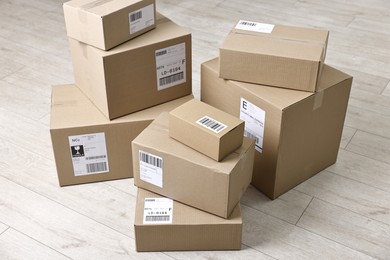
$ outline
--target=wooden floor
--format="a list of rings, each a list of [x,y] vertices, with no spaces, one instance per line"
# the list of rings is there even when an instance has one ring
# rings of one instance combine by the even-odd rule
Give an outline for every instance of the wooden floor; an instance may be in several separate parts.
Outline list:
[[[337,163],[272,202],[254,188],[249,188],[242,201],[244,227],[242,251],[228,252],[189,252],[135,253],[133,222],[136,190],[131,179],[62,188],[58,185],[49,132],[51,84],[73,83],[73,75],[62,10],[62,1],[46,0],[0,0],[0,259],[254,259],[390,259],[390,26],[390,0],[327,0],[281,0],[277,1],[257,0],[210,0],[204,1],[158,0],[156,9],[193,33],[193,61],[194,95],[199,98],[199,72],[201,63],[218,55],[218,47],[236,20],[240,18],[267,22],[325,28],[331,31],[326,62],[355,76]]]

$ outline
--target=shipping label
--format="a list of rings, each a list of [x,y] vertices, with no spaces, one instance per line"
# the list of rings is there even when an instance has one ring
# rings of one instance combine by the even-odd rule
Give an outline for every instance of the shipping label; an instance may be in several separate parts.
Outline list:
[[[168,198],[145,198],[144,205],[144,213],[143,224],[170,224],[172,223],[173,211],[173,200]]]
[[[263,33],[270,33],[273,31],[274,25],[272,24],[268,24],[255,22],[243,20],[240,20],[235,27],[235,29],[258,32]]]
[[[152,184],[161,188],[163,187],[163,160],[162,158],[152,154],[143,151],[139,151],[140,173],[140,179],[144,181]]]
[[[216,133],[219,133],[224,130],[227,126],[224,124],[208,116],[203,116],[203,117],[196,121],[196,123]]]
[[[130,30],[130,34],[132,34],[151,26],[155,23],[154,14],[154,4],[150,4],[150,5],[134,11],[128,14],[129,18]]]

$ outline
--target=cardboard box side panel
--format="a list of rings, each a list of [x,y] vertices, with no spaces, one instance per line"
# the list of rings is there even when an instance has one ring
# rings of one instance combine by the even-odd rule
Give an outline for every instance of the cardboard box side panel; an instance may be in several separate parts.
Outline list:
[[[226,157],[227,155],[231,153],[231,149],[233,146],[233,150],[237,149],[238,148],[242,145],[243,140],[244,124],[240,124],[240,125],[233,129],[228,133],[225,135],[221,137],[220,147],[220,151],[221,151],[218,159],[219,161]]]

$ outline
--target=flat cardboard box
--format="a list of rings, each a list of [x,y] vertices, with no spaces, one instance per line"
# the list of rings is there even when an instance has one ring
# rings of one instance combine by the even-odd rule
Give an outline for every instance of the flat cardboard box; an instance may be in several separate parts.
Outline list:
[[[139,188],[138,191],[134,225],[136,249],[138,252],[147,251],[173,251],[196,250],[238,250],[241,248],[242,232],[242,220],[239,202],[228,219],[221,218],[216,216],[175,201],[171,202],[172,210],[163,211],[162,209],[168,207],[164,205],[166,198],[161,201],[162,196],[156,194]],[[150,210],[158,208],[165,213],[161,214],[153,214]],[[168,222],[166,216],[170,217]],[[165,214],[170,211],[172,214]],[[145,200],[147,204],[145,209]]]
[[[76,85],[88,96],[107,118],[112,119],[181,97],[191,94],[192,89],[191,66],[191,34],[167,18],[157,14],[157,28],[151,31],[108,51],[104,51],[72,39],[69,39]]]
[[[221,78],[267,85],[285,88],[314,92],[317,90],[317,83],[321,73],[323,63],[325,59],[329,31],[325,30],[280,25],[266,24],[248,21],[240,20],[225,39],[220,48],[220,68],[219,75]]]
[[[50,131],[59,182],[60,186],[126,178],[133,177],[131,141],[157,117],[162,112],[167,112],[192,99],[192,95],[175,100],[111,121],[107,119],[75,85],[59,85],[52,88],[52,97]]]
[[[241,146],[243,141],[244,121],[225,112],[211,106],[198,100],[194,99],[178,107],[170,112],[169,127],[169,135],[173,138],[206,155],[215,160],[220,161],[232,152]]]
[[[117,0],[113,1],[85,0],[71,0],[63,4],[63,6],[67,35],[72,38],[103,50],[107,50],[125,42],[155,28],[155,0]]]
[[[254,154],[254,141],[249,138],[244,138],[243,145],[220,162],[214,160],[185,145],[170,137],[168,132],[169,118],[168,113],[163,113],[132,141],[133,158],[134,184],[139,187],[168,197],[188,205],[225,218],[229,216],[247,188],[252,178]]]
[[[322,170],[336,162],[346,112],[352,81],[352,77],[325,64],[317,93],[312,93],[258,85],[236,81],[224,80],[218,77],[219,67],[218,58],[201,64],[201,100],[226,112],[245,120],[246,134],[257,138],[254,170],[252,184],[269,197],[274,199]]]

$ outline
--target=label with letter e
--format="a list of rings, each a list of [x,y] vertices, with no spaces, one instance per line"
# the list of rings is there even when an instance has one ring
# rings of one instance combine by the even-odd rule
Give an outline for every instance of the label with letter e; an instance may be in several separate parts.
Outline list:
[[[173,200],[168,198],[145,198],[144,205],[144,213],[143,224],[171,224],[172,222],[173,210]]]
[[[240,106],[240,119],[246,122],[245,123],[244,136],[249,137],[255,139],[255,146],[256,150],[262,153],[263,145],[264,128],[265,120],[265,111],[251,103],[245,99],[241,97]]]

